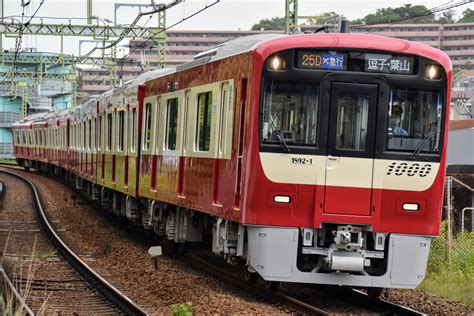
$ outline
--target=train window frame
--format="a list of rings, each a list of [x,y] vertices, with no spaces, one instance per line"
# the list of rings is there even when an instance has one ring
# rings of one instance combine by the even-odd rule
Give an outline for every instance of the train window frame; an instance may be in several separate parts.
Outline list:
[[[213,112],[213,95],[212,91],[208,91],[197,94],[197,112],[195,132],[196,136],[194,145],[196,151],[201,152],[209,152],[211,145],[212,124]],[[203,109],[201,101],[204,101],[204,108],[205,114],[201,117],[201,110]],[[202,127],[201,124],[201,118],[203,119],[202,122]],[[204,99],[201,98],[204,97]]]
[[[323,99],[323,95],[322,91],[323,87],[323,82],[313,80],[299,79],[294,79],[289,78],[285,79],[270,78],[261,81],[260,97],[259,110],[261,114],[259,114],[259,130],[258,128],[260,149],[261,152],[272,152],[285,153],[285,148],[278,142],[265,142],[263,137],[264,129],[264,110],[266,98],[266,87],[270,82],[296,84],[307,85],[311,86],[315,94],[314,98],[315,102],[315,117],[314,121],[315,127],[315,133],[314,138],[315,144],[311,144],[299,145],[285,142],[291,153],[302,154],[316,154],[322,151],[321,145],[322,137],[327,134],[321,129],[326,127],[323,126],[322,118],[327,115]]]
[[[179,100],[178,96],[173,98],[168,98],[166,101],[166,115],[165,136],[164,149],[167,151],[173,151],[177,150],[178,137],[179,115]],[[174,139],[171,138],[172,134],[174,134]],[[172,122],[174,126],[169,126]],[[172,143],[171,140],[175,140]],[[170,116],[173,115],[173,117]]]
[[[98,117],[99,117],[99,124],[97,128],[98,131],[97,136],[97,150],[101,152],[102,152],[102,147],[103,141],[102,143],[103,129],[103,113],[100,113]]]
[[[156,134],[155,127],[155,119],[154,119],[157,106],[157,96],[151,96],[144,99],[143,115],[142,134],[143,135],[142,140],[142,144],[141,144],[143,152],[149,154],[153,153],[154,145],[154,139]]]
[[[130,108],[129,115],[130,125],[129,123],[130,128],[130,132],[126,134],[130,136],[129,148],[130,152],[131,153],[135,154],[136,152],[137,133],[136,132],[138,124],[137,123],[137,108],[138,107],[134,106]]]
[[[117,142],[116,147],[117,152],[122,153],[124,152],[125,148],[125,110],[118,110],[116,113],[117,116],[118,138]]]
[[[220,159],[230,159],[231,157],[233,135],[234,115],[234,87],[233,80],[229,80],[221,83],[220,88],[220,109],[218,149]]]
[[[107,154],[108,153],[112,153],[113,151],[113,144],[114,120],[113,116],[114,116],[112,111],[106,113],[106,142],[105,146]]]
[[[390,123],[390,120],[394,119],[392,114],[395,110],[394,105],[391,104],[391,97],[390,97],[387,103],[387,108],[384,114],[384,124],[380,124],[383,126],[383,135],[381,141],[383,144],[383,156],[406,156],[411,157],[415,151],[419,155],[431,160],[431,158],[438,160],[442,153],[444,144],[445,119],[446,111],[446,94],[444,89],[436,87],[419,86],[415,88],[402,85],[390,85],[389,90],[389,97],[393,95],[393,90],[404,90],[412,92],[416,91],[420,92],[422,91],[437,94],[437,108],[436,112],[437,118],[436,135],[434,135],[436,139],[436,144],[432,151],[419,150],[411,149],[396,149],[388,147]],[[418,140],[417,144],[424,139],[420,138],[406,138],[410,139]],[[390,136],[394,137],[395,133]],[[438,151],[434,151],[437,147]]]

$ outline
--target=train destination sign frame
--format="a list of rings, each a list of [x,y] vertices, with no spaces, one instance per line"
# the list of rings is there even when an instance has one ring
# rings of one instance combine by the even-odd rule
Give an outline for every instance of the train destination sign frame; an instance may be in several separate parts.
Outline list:
[[[395,56],[388,54],[365,54],[364,61],[365,59],[364,71],[367,72],[383,73],[398,74],[404,74],[409,75],[413,74],[414,70],[414,58],[406,56]]]
[[[305,49],[295,51],[295,68],[304,69],[342,71],[349,71],[373,73],[399,74],[404,75],[413,75],[416,71],[416,58],[409,56],[396,55],[380,53],[348,52],[332,51],[325,51]]]
[[[297,52],[297,58],[296,67],[299,68],[313,69],[330,70],[347,70],[347,54],[338,53],[325,51],[325,52],[310,50],[301,50]]]

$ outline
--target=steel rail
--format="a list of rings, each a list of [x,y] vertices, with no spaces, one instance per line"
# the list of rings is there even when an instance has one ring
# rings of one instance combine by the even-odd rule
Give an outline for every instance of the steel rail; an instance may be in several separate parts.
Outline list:
[[[263,287],[249,283],[226,271],[202,259],[187,253],[181,253],[178,257],[178,259],[205,272],[225,281],[228,282],[237,287],[251,293],[256,296],[284,305],[298,313],[306,315],[331,315],[331,313],[322,309],[280,292],[276,291],[271,291],[263,289]]]
[[[103,278],[92,269],[69,248],[57,234],[53,228],[46,215],[44,209],[40,194],[31,180],[14,172],[7,171],[3,169],[0,169],[0,173],[8,174],[19,179],[28,185],[33,196],[37,210],[38,219],[42,228],[50,241],[62,256],[72,267],[78,271],[81,275],[92,287],[96,289],[113,304],[124,313],[128,315],[145,315],[147,313]]]
[[[388,312],[390,312],[394,315],[412,315],[416,316],[427,315],[424,313],[420,312],[399,304],[391,302],[387,300],[381,298],[377,298],[373,299],[369,297],[367,293],[360,291],[361,290],[352,289],[351,293],[353,299],[357,301],[361,306],[376,306]]]

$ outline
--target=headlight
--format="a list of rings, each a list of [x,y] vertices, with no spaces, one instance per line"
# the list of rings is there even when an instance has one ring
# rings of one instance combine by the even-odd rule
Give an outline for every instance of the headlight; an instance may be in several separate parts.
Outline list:
[[[437,65],[428,65],[427,67],[426,65],[425,77],[426,79],[433,80],[437,80],[441,78],[441,74],[440,67]]]
[[[286,63],[284,58],[280,56],[275,55],[269,59],[269,63],[268,65],[271,70],[284,70],[286,66]]]

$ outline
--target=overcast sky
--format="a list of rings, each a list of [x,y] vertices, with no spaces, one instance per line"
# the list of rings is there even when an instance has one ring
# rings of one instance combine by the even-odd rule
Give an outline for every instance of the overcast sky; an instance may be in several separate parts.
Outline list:
[[[261,19],[285,15],[285,0],[220,0],[220,2],[196,16],[174,27],[174,29],[213,30],[247,30]],[[334,11],[343,15],[351,20],[363,17],[379,8],[400,6],[406,3],[419,4],[432,8],[449,3],[456,3],[461,0],[414,0],[360,0],[332,0],[328,1],[316,0],[299,0],[299,15],[312,15],[329,11]],[[68,18],[86,18],[86,0],[45,0],[36,16]],[[167,11],[167,25],[171,25],[207,5],[213,4],[214,0],[188,0]],[[114,14],[114,3],[150,3],[150,0],[137,0],[133,1],[121,0],[93,0],[93,14],[103,19],[113,20]],[[22,47],[36,47],[41,51],[59,52],[60,48],[59,37],[29,36],[23,42]],[[4,0],[4,16],[21,15],[22,11],[19,0]],[[130,23],[138,13],[138,9],[120,8],[118,12],[118,22],[124,24]],[[70,38],[65,40],[65,52],[78,54],[79,38]],[[24,14],[31,15],[42,0],[33,0]],[[3,38],[3,48],[10,49],[14,47],[14,40]],[[467,8],[474,9],[474,2],[455,9],[459,15]],[[49,23],[68,23],[65,19],[61,20],[43,19]],[[81,47],[84,52],[91,48],[93,44],[85,44]],[[156,15],[146,26],[156,26]],[[86,23],[86,20],[72,20],[72,23],[79,24]],[[142,25],[149,19],[145,17],[142,21]],[[172,1],[164,0],[165,4]],[[154,0],[159,4],[160,0]]]

